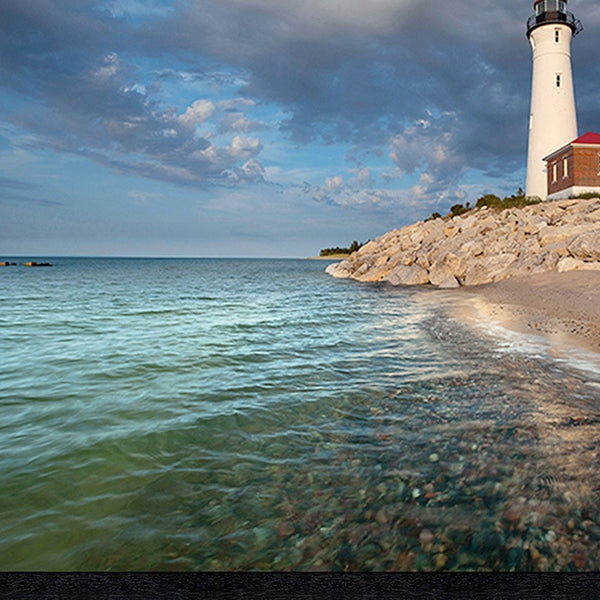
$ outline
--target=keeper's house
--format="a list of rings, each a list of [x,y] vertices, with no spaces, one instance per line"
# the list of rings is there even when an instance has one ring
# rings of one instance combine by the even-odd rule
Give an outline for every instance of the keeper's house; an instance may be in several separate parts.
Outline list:
[[[588,132],[544,158],[547,169],[547,187],[548,193],[547,200],[554,200],[567,198],[586,193],[596,193],[600,196],[600,134]]]

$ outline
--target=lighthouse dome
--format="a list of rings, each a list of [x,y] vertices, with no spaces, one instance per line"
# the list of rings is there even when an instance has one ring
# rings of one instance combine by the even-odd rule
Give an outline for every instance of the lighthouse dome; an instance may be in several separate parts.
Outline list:
[[[567,11],[567,0],[536,0],[534,3],[534,10],[537,15],[542,14],[544,12],[549,12],[556,11],[564,13],[568,12]]]

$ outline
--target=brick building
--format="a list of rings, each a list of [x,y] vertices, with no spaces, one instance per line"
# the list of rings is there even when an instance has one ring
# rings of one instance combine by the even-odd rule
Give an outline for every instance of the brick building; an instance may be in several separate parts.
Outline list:
[[[585,193],[597,193],[600,197],[600,134],[588,132],[544,158],[546,163],[548,200],[553,200],[567,198]]]

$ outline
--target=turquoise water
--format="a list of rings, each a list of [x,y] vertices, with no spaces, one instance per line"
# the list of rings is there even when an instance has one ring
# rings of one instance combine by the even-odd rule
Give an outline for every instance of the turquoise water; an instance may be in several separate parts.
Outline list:
[[[600,563],[599,448],[600,376],[500,339],[479,335],[444,314],[458,296],[433,290],[400,289],[332,279],[322,271],[327,263],[297,260],[95,259],[55,258],[53,268],[5,267],[0,272],[0,570],[597,570]]]

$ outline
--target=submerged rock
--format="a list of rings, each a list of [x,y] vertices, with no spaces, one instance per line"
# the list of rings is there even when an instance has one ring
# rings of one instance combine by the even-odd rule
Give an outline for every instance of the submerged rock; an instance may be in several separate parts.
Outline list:
[[[600,270],[600,199],[549,202],[525,207],[496,210],[485,207],[451,218],[417,223],[388,233],[370,242],[341,262],[329,265],[325,271],[336,278],[350,278],[366,282],[388,282],[394,285],[431,285],[442,288],[479,285],[515,276],[524,276],[545,271]]]

